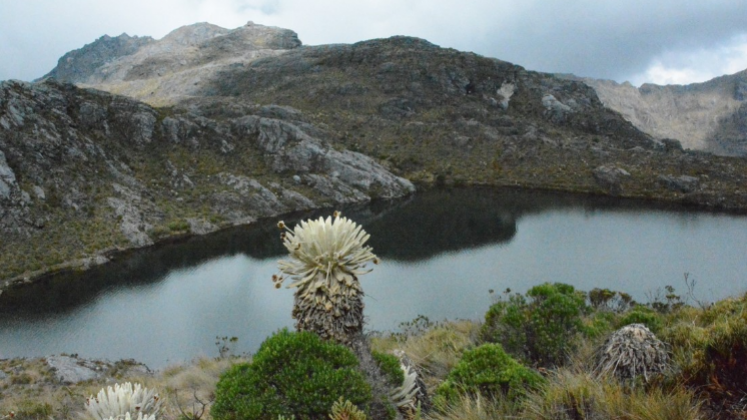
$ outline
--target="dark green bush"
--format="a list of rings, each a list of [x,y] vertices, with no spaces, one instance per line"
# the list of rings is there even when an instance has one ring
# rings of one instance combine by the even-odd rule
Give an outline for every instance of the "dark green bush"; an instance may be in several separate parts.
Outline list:
[[[438,388],[434,400],[437,406],[444,406],[444,404],[457,401],[460,395],[475,395],[479,394],[485,397],[494,398],[499,395],[507,396],[510,401],[522,397],[529,389],[538,389],[545,381],[538,373],[522,365],[506,353],[499,344],[488,343],[466,352],[444,381]]]
[[[582,329],[582,315],[586,310],[585,295],[569,285],[558,283],[552,284],[546,283],[532,288],[526,293],[526,298],[519,295],[513,295],[506,301],[501,301],[491,306],[486,315],[486,321],[483,327],[482,336],[485,341],[499,343],[511,354],[521,359],[539,366],[557,366],[563,363],[567,355],[575,348],[577,335]]]
[[[587,316],[582,321],[581,333],[586,337],[593,339],[605,336],[606,335],[614,330],[617,323],[616,314],[609,311],[596,311]]]
[[[653,309],[640,305],[638,305],[628,312],[622,315],[622,316],[617,323],[617,329],[627,325],[636,323],[645,325],[649,330],[655,334],[661,330],[663,323],[661,317],[662,316]]]
[[[321,340],[316,334],[309,332],[290,332],[284,329],[264,341],[250,364],[236,364],[222,375],[217,385],[215,403],[211,410],[212,417],[219,420],[276,419],[279,415],[288,416],[294,415],[297,420],[327,419],[332,405],[341,397],[360,407],[365,409],[371,398],[371,390],[358,368],[358,360],[350,350],[343,346]]]
[[[388,384],[393,387],[398,387],[403,384],[405,377],[398,358],[391,354],[373,351],[372,356],[381,370],[382,373],[386,376]]]

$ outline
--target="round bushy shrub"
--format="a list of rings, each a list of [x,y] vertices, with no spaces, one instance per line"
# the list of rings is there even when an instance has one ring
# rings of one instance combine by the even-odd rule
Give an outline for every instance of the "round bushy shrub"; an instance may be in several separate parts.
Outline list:
[[[620,328],[632,324],[643,324],[654,333],[658,333],[662,327],[661,315],[652,309],[641,305],[638,305],[628,312],[624,314],[617,323],[617,327]]]
[[[385,376],[389,385],[393,387],[398,387],[402,385],[405,379],[404,373],[400,365],[399,359],[395,356],[391,354],[373,351],[372,356],[376,362],[381,371]]]
[[[371,390],[358,368],[358,359],[347,347],[322,340],[312,332],[290,332],[284,329],[273,335],[262,343],[251,364],[236,364],[222,375],[217,385],[215,403],[211,410],[212,417],[217,420],[275,419],[279,416],[295,416],[297,420],[327,419],[333,404],[341,397],[364,409],[371,398]]]
[[[461,394],[480,395],[490,398],[503,394],[511,399],[524,396],[527,390],[539,388],[544,382],[543,377],[531,369],[522,365],[506,353],[499,344],[488,343],[471,350],[465,352],[461,359],[448,375],[446,379],[437,389],[435,401],[437,405],[457,401]]]
[[[563,364],[566,357],[575,347],[577,335],[582,329],[582,316],[586,309],[584,294],[575,290],[573,286],[560,283],[546,283],[532,288],[526,293],[526,298],[519,295],[512,296],[506,301],[501,301],[491,306],[486,315],[486,321],[483,327],[482,336],[485,341],[500,343],[510,353],[521,359],[539,366],[555,366]]]

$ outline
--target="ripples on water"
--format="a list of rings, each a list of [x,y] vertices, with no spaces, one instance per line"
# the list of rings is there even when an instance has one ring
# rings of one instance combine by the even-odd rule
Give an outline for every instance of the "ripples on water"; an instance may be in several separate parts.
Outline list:
[[[669,283],[684,293],[683,273],[688,272],[696,281],[695,295],[700,299],[713,300],[745,292],[747,280],[747,217],[690,211],[625,201],[545,193],[472,189],[427,192],[405,200],[344,209],[345,215],[363,224],[371,236],[370,244],[383,262],[361,279],[366,295],[366,315],[371,329],[390,330],[422,313],[434,320],[462,318],[480,319],[492,300],[487,290],[501,291],[509,287],[518,293],[544,281],[569,283],[583,290],[602,287],[625,291],[642,301]],[[200,355],[217,356],[216,336],[239,336],[237,352],[252,352],[267,335],[284,326],[291,327],[292,290],[275,290],[270,279],[276,271],[276,261],[285,254],[273,219],[256,226],[233,229],[179,243],[145,250],[83,274],[58,276],[43,283],[0,294],[0,357],[41,356],[65,352],[110,359],[134,358],[156,368]],[[302,216],[329,215],[331,210]]]

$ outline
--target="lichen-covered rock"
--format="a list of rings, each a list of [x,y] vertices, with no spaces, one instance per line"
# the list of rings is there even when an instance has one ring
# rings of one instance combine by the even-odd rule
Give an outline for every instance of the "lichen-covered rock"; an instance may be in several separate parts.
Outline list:
[[[598,185],[607,190],[613,195],[617,195],[621,193],[622,189],[621,185],[624,179],[630,177],[630,173],[624,169],[621,168],[614,165],[603,165],[593,170],[593,176]]]
[[[82,382],[110,376],[115,368],[118,370],[117,375],[136,374],[150,374],[151,372],[146,365],[132,360],[124,360],[114,363],[104,360],[79,358],[78,356],[55,355],[44,358],[48,367],[52,370],[55,377],[60,383],[67,384],[77,384]]]
[[[664,175],[660,175],[658,178],[661,183],[667,188],[671,190],[680,192],[684,193],[688,193],[692,192],[696,190],[700,181],[698,178],[691,176],[687,175],[675,176]]]

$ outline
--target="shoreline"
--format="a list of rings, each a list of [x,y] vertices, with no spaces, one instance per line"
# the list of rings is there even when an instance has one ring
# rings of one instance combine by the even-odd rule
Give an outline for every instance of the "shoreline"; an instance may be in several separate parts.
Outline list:
[[[0,297],[4,291],[35,284],[62,275],[85,272],[102,265],[126,259],[139,252],[143,252],[181,243],[197,238],[222,233],[233,229],[250,227],[273,219],[293,217],[295,215],[335,208],[340,206],[325,207],[297,210],[234,224],[227,224],[209,232],[180,232],[156,238],[153,244],[140,247],[111,247],[88,257],[72,260],[47,268],[0,280]],[[444,185],[428,184],[421,183],[413,194],[398,199],[406,199],[421,192],[434,189],[483,189],[534,192],[574,196],[638,204],[665,209],[723,214],[735,216],[747,216],[747,197],[732,197],[715,204],[709,202],[693,201],[690,196],[672,197],[645,197],[634,195],[614,195],[598,191],[572,191],[544,186],[500,185],[485,183],[474,183],[467,185],[448,184]],[[367,205],[380,199],[361,203],[350,203],[343,206],[358,205]],[[397,201],[392,199],[387,201]]]

